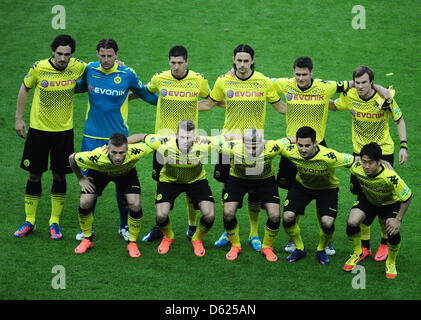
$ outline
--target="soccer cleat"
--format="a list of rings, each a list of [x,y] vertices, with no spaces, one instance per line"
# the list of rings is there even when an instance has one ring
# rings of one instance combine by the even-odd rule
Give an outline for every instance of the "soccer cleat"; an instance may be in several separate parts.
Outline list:
[[[194,234],[195,234],[197,227],[195,226],[189,226],[186,233],[186,238],[191,241]]]
[[[293,253],[295,251],[296,247],[293,241],[291,240],[290,239],[286,246],[284,250],[285,250],[285,252],[289,253]]]
[[[262,248],[261,251],[262,255],[264,255],[268,261],[274,262],[278,260],[278,258],[273,252],[273,248],[269,247],[265,247],[267,248]]]
[[[240,254],[242,249],[241,246],[232,246],[230,250],[226,255],[226,259],[227,259],[231,261],[237,259],[238,255]]]
[[[336,254],[336,252],[332,245],[332,242],[329,242],[325,249],[326,253],[328,256],[332,256]]]
[[[50,238],[54,240],[58,240],[62,239],[63,236],[60,230],[60,228],[58,224],[56,223],[52,223],[49,228],[50,236]]]
[[[255,251],[260,251],[262,249],[262,245],[261,241],[258,236],[254,236],[256,237],[249,238],[248,243],[249,241],[249,243]]]
[[[152,242],[163,238],[164,236],[164,235],[157,225],[156,227],[153,227],[147,235],[142,238],[142,241],[145,242]]]
[[[82,241],[84,237],[83,231],[81,229],[76,236],[75,239],[79,241]],[[92,234],[90,235],[95,236],[94,228],[92,226]]]
[[[161,254],[166,254],[169,250],[171,245],[174,240],[175,239],[169,239],[171,238],[164,237],[161,242],[158,248],[158,253]]]
[[[286,260],[286,261],[290,263],[295,262],[300,259],[306,256],[306,249],[304,248],[303,250],[295,249],[292,254],[287,257]]]
[[[321,265],[328,265],[330,263],[330,259],[329,259],[327,254],[326,251],[322,250],[324,251],[317,251],[316,255],[318,260]]]
[[[84,238],[81,242],[75,249],[75,253],[81,254],[86,252],[89,249],[93,247],[93,242],[90,240],[86,238]]]
[[[18,230],[14,232],[14,236],[19,238],[22,237],[26,236],[30,233],[34,231],[35,231],[36,227],[29,222],[27,221],[25,221]]]
[[[141,254],[136,243],[137,242],[131,241],[130,240],[127,247],[127,251],[129,252],[130,257],[135,258],[141,257],[140,256]]]
[[[354,254],[352,254],[349,259],[348,259],[344,265],[344,271],[349,271],[353,270],[356,265],[361,261],[363,260],[362,258],[362,254],[358,255]]]
[[[193,249],[194,247],[194,252],[196,256],[204,256],[205,254],[205,249],[203,245],[201,240],[195,240],[197,241],[192,241]]]
[[[368,257],[372,256],[372,252],[371,249],[367,249],[366,247],[362,246],[362,250],[361,261]]]
[[[381,244],[374,258],[375,261],[382,261],[386,260],[386,259],[388,255],[388,248],[386,244]]]
[[[129,233],[128,227],[126,224],[126,226],[122,228],[123,227],[119,227],[118,233],[125,239],[123,240],[129,241],[130,236]]]
[[[226,232],[224,232],[221,236],[214,244],[214,246],[222,247],[225,246],[230,243],[229,237],[228,236]]]
[[[389,279],[393,279],[397,277],[396,263],[392,263],[388,262],[390,263],[386,263],[386,277]]]

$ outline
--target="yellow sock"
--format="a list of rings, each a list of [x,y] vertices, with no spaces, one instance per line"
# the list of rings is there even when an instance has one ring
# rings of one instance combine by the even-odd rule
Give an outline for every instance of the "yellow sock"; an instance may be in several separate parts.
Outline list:
[[[258,228],[260,212],[260,207],[261,207],[260,203],[253,203],[249,201],[248,202],[248,212],[250,223],[250,232],[249,237],[252,238],[256,236],[258,236]]]
[[[63,209],[64,204],[65,194],[52,193],[50,197],[51,197],[51,214],[49,222],[49,226],[53,223],[55,223],[59,224],[59,220]]]
[[[265,225],[264,230],[264,237],[263,239],[262,248],[272,247],[273,245],[273,243],[279,231],[279,228],[275,230],[273,230],[269,228]]]
[[[382,218],[378,218],[379,222],[381,233],[383,239],[387,239],[388,238],[386,230],[386,220]]]
[[[241,246],[239,232],[239,227],[238,222],[236,226],[234,229],[230,230],[226,230],[227,233],[229,238],[232,245],[233,246]]]
[[[128,218],[128,225],[129,237],[129,241],[136,241],[140,232],[141,227],[142,223],[142,218],[133,218],[133,217],[129,215]]]
[[[199,220],[199,224],[197,228],[195,233],[192,238],[192,241],[200,240],[207,234],[210,229],[206,227],[202,224],[201,220]]]
[[[285,230],[287,234],[294,243],[297,249],[302,250],[304,249],[304,245],[302,239],[299,225],[297,220],[296,222],[292,227],[286,228],[285,229]]]
[[[41,197],[41,195],[39,195],[25,194],[25,207],[26,221],[30,222],[33,225],[35,225],[36,215],[37,208]]]
[[[354,254],[359,256],[360,255],[362,254],[361,236],[361,235],[361,231],[354,235],[348,236],[350,243],[353,248],[354,252]]]
[[[388,263],[392,263],[394,264],[396,263],[396,259],[400,248],[401,243],[400,242],[396,245],[392,245],[388,242],[387,244],[388,248],[388,256],[386,262],[386,266]]]
[[[196,226],[197,215],[197,211],[194,208],[191,198],[186,195],[185,199],[186,199],[187,208],[188,212],[188,222],[189,226]]]
[[[84,235],[84,237],[88,238],[88,237],[92,236],[92,227],[94,219],[94,216],[92,212],[91,211],[88,215],[80,214],[79,212],[78,217],[80,227]]]
[[[174,239],[174,232],[173,232],[171,220],[168,217],[168,222],[167,224],[163,226],[159,226],[160,230],[163,232],[164,236],[170,239]]]
[[[328,234],[321,230],[320,233],[320,238],[319,243],[317,249],[317,251],[321,251],[325,250],[326,247],[333,237],[333,232],[332,234]]]
[[[360,224],[361,234],[361,240],[370,240],[370,235],[371,227],[366,225],[362,223]],[[387,239],[387,236],[386,237]]]

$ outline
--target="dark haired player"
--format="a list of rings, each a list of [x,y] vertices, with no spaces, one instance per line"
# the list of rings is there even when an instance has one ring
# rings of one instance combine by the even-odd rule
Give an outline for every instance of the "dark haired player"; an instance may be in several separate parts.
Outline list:
[[[73,129],[74,94],[77,80],[81,77],[85,70],[86,64],[72,57],[76,47],[76,41],[69,35],[58,35],[51,44],[52,57],[35,62],[24,79],[18,94],[16,110],[15,129],[18,135],[24,139],[27,131],[24,150],[20,167],[29,172],[25,193],[25,210],[26,220],[14,234],[15,237],[22,237],[27,235],[35,229],[36,214],[42,191],[41,179],[43,174],[48,168],[48,159],[50,155],[50,167],[53,177],[53,181],[51,189],[51,214],[49,222],[50,237],[56,241],[62,238],[59,222],[62,211],[66,193],[66,174],[71,173],[68,161],[68,156],[74,152]],[[22,117],[31,88],[35,88],[30,115],[29,131]]]

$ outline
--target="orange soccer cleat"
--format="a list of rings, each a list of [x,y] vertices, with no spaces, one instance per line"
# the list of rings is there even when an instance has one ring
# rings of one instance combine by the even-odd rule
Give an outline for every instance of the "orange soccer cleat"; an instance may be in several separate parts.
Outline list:
[[[226,258],[231,261],[237,259],[238,255],[240,254],[242,249],[241,246],[232,246],[230,250],[226,255]]]
[[[161,254],[166,254],[169,250],[171,245],[174,240],[167,237],[164,237],[161,242],[158,248],[158,253]]]

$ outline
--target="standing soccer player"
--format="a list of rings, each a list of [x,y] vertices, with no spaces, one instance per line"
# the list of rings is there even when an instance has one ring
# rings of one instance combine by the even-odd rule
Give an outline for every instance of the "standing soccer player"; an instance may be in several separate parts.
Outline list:
[[[229,72],[219,77],[215,83],[210,95],[209,108],[225,99],[226,108],[225,119],[222,134],[243,134],[245,129],[252,127],[260,130],[264,129],[266,114],[266,102],[269,102],[279,113],[285,113],[285,105],[276,92],[273,82],[270,79],[254,69],[254,51],[249,45],[241,44],[234,49],[233,56],[233,75]],[[261,241],[258,235],[258,223],[261,205],[255,192],[248,192],[248,211],[250,222],[250,227],[249,242],[255,250],[260,250],[262,246]],[[229,176],[230,169],[229,158],[225,159],[221,156],[218,164],[215,165],[214,178],[221,183],[225,184]],[[228,235],[225,231],[215,243],[216,246],[224,246],[230,243]],[[222,193],[225,194],[225,186]]]
[[[34,95],[31,108],[29,129],[26,137],[24,150],[20,167],[29,172],[25,193],[25,208],[26,220],[14,234],[17,237],[22,237],[27,235],[35,229],[36,213],[42,192],[42,186],[41,181],[43,173],[48,169],[48,159],[50,154],[50,167],[53,177],[53,183],[51,189],[51,214],[49,222],[49,231],[52,239],[57,240],[62,238],[59,222],[63,207],[66,191],[66,174],[72,172],[69,166],[68,158],[74,151],[73,115],[74,105],[74,93],[77,80],[81,77],[85,70],[86,64],[72,57],[76,47],[76,41],[69,35],[58,35],[51,44],[52,57],[35,63],[28,72],[19,91],[16,110],[15,129],[20,137],[25,138],[26,125],[23,119],[23,114],[30,90],[35,87]]]
[[[289,147],[290,141],[286,138],[275,140],[264,141],[262,131],[250,128],[245,130],[242,141],[232,142],[228,142],[224,145],[223,152],[229,152],[231,159],[230,175],[225,184],[225,193],[223,196],[223,214],[224,227],[232,245],[231,249],[226,255],[227,260],[235,260],[242,250],[239,233],[239,228],[236,216],[237,209],[242,207],[243,198],[246,193],[253,191],[256,195],[258,200],[266,210],[268,215],[268,219],[264,229],[264,235],[261,253],[265,256],[268,261],[276,262],[278,258],[273,252],[273,242],[278,233],[280,224],[280,204],[278,188],[274,177],[273,158],[282,153]]]
[[[352,138],[354,155],[358,159],[361,150],[363,146],[371,142],[375,142],[382,148],[382,158],[394,166],[394,143],[391,137],[389,129],[389,116],[395,121],[400,140],[399,165],[404,163],[408,160],[407,146],[408,148],[407,139],[406,125],[400,108],[394,98],[395,90],[391,90],[392,98],[386,102],[373,87],[374,73],[368,66],[358,66],[353,73],[353,79],[355,84],[355,88],[350,89],[346,94],[342,94],[335,102],[331,101],[330,105],[330,109],[334,111],[338,110],[341,111],[349,110],[352,116]],[[382,261],[386,259],[388,254],[387,239],[385,220],[379,215],[379,220],[382,237],[380,246],[374,258],[377,261]],[[361,226],[361,234],[363,255],[363,259],[372,255],[370,247],[370,227],[363,224]],[[351,174],[351,190],[355,195],[362,191],[357,179]]]
[[[149,92],[139,78],[134,70],[126,66],[120,66],[116,61],[118,57],[119,49],[116,40],[105,38],[99,41],[96,50],[98,61],[89,63],[82,78],[77,84],[76,93],[87,92],[89,97],[82,143],[81,151],[90,151],[95,149],[108,143],[109,136],[116,132],[120,132],[128,136],[128,94],[130,90],[145,101],[153,105],[157,104],[158,96]],[[117,188],[116,190],[116,197],[120,215],[120,225],[118,231],[127,241],[129,237],[127,222],[129,211],[125,197]],[[76,236],[77,241],[83,239],[83,234],[81,230]]]
[[[335,174],[335,168],[340,167],[350,167],[354,161],[354,156],[346,153],[341,153],[318,144],[316,131],[310,127],[302,127],[297,130],[296,137],[296,144],[288,147],[284,155],[293,162],[297,168],[297,178],[295,182],[288,191],[284,206],[283,219],[283,225],[287,234],[293,241],[295,245],[295,250],[288,256],[286,260],[291,263],[303,258],[306,254],[306,250],[301,235],[299,224],[297,222],[297,216],[304,215],[306,206],[313,200],[316,200],[316,205],[317,211],[320,217],[320,227],[323,232],[320,232],[320,239],[317,249],[316,255],[320,264],[325,265],[329,264],[330,260],[326,253],[326,246],[332,240],[334,231],[334,224],[337,214],[338,205],[339,181]]]
[[[163,157],[164,163],[159,175],[155,200],[156,208],[156,221],[157,225],[164,236],[158,248],[158,254],[166,254],[175,238],[169,214],[177,197],[184,192],[191,200],[194,209],[202,211],[202,216],[195,232],[192,236],[191,242],[196,256],[201,256],[205,255],[202,239],[212,227],[215,218],[214,201],[212,192],[206,179],[207,175],[203,165],[207,160],[209,152],[214,148],[219,150],[224,141],[223,136],[203,137],[196,136],[196,128],[193,120],[188,119],[179,122],[176,136],[170,135],[166,136],[158,135],[137,134],[129,137],[130,142],[143,141]]]
[[[168,55],[170,70],[168,70],[155,74],[147,85],[147,88],[150,92],[159,94],[156,114],[155,133],[161,135],[176,135],[178,124],[181,120],[189,119],[193,121],[196,127],[198,127],[199,97],[209,101],[209,95],[210,91],[207,79],[200,73],[188,69],[188,53],[185,47],[177,45],[171,48]],[[188,215],[188,228],[186,236],[190,241],[196,230],[196,225],[197,213],[190,198],[186,195],[186,200]],[[152,176],[155,181],[159,182],[159,175],[163,165],[163,159],[156,151],[154,155]],[[164,235],[156,225],[143,239],[143,241],[153,241],[162,238]]]
[[[365,225],[370,226],[376,216],[382,217],[386,222],[385,230],[387,234],[388,257],[385,264],[386,268],[386,277],[392,279],[397,277],[396,260],[401,243],[400,228],[403,218],[409,206],[412,196],[412,192],[410,189],[394,170],[389,169],[382,164],[382,149],[377,143],[373,142],[363,146],[359,154],[361,159],[350,168],[351,172],[359,182],[362,190],[358,195],[358,199],[352,208],[349,214],[346,231],[354,251],[350,258],[345,262],[344,271],[350,271],[361,261],[367,256],[364,256],[361,241],[361,232],[360,225]]]
[[[139,234],[143,215],[140,198],[141,189],[136,170],[136,163],[152,151],[148,146],[143,143],[129,145],[125,134],[121,133],[114,133],[109,138],[108,146],[99,147],[91,151],[81,152],[73,154],[69,156],[69,162],[73,171],[77,178],[82,190],[78,212],[79,221],[84,237],[75,250],[78,254],[84,253],[89,249],[93,247],[92,234],[92,227],[94,218],[93,211],[97,197],[101,195],[103,190],[110,181],[113,181],[126,199],[130,212],[128,219],[128,228],[129,236],[127,249],[131,257],[137,258],[141,255],[136,243],[137,238]],[[90,169],[85,177],[80,170]]]

